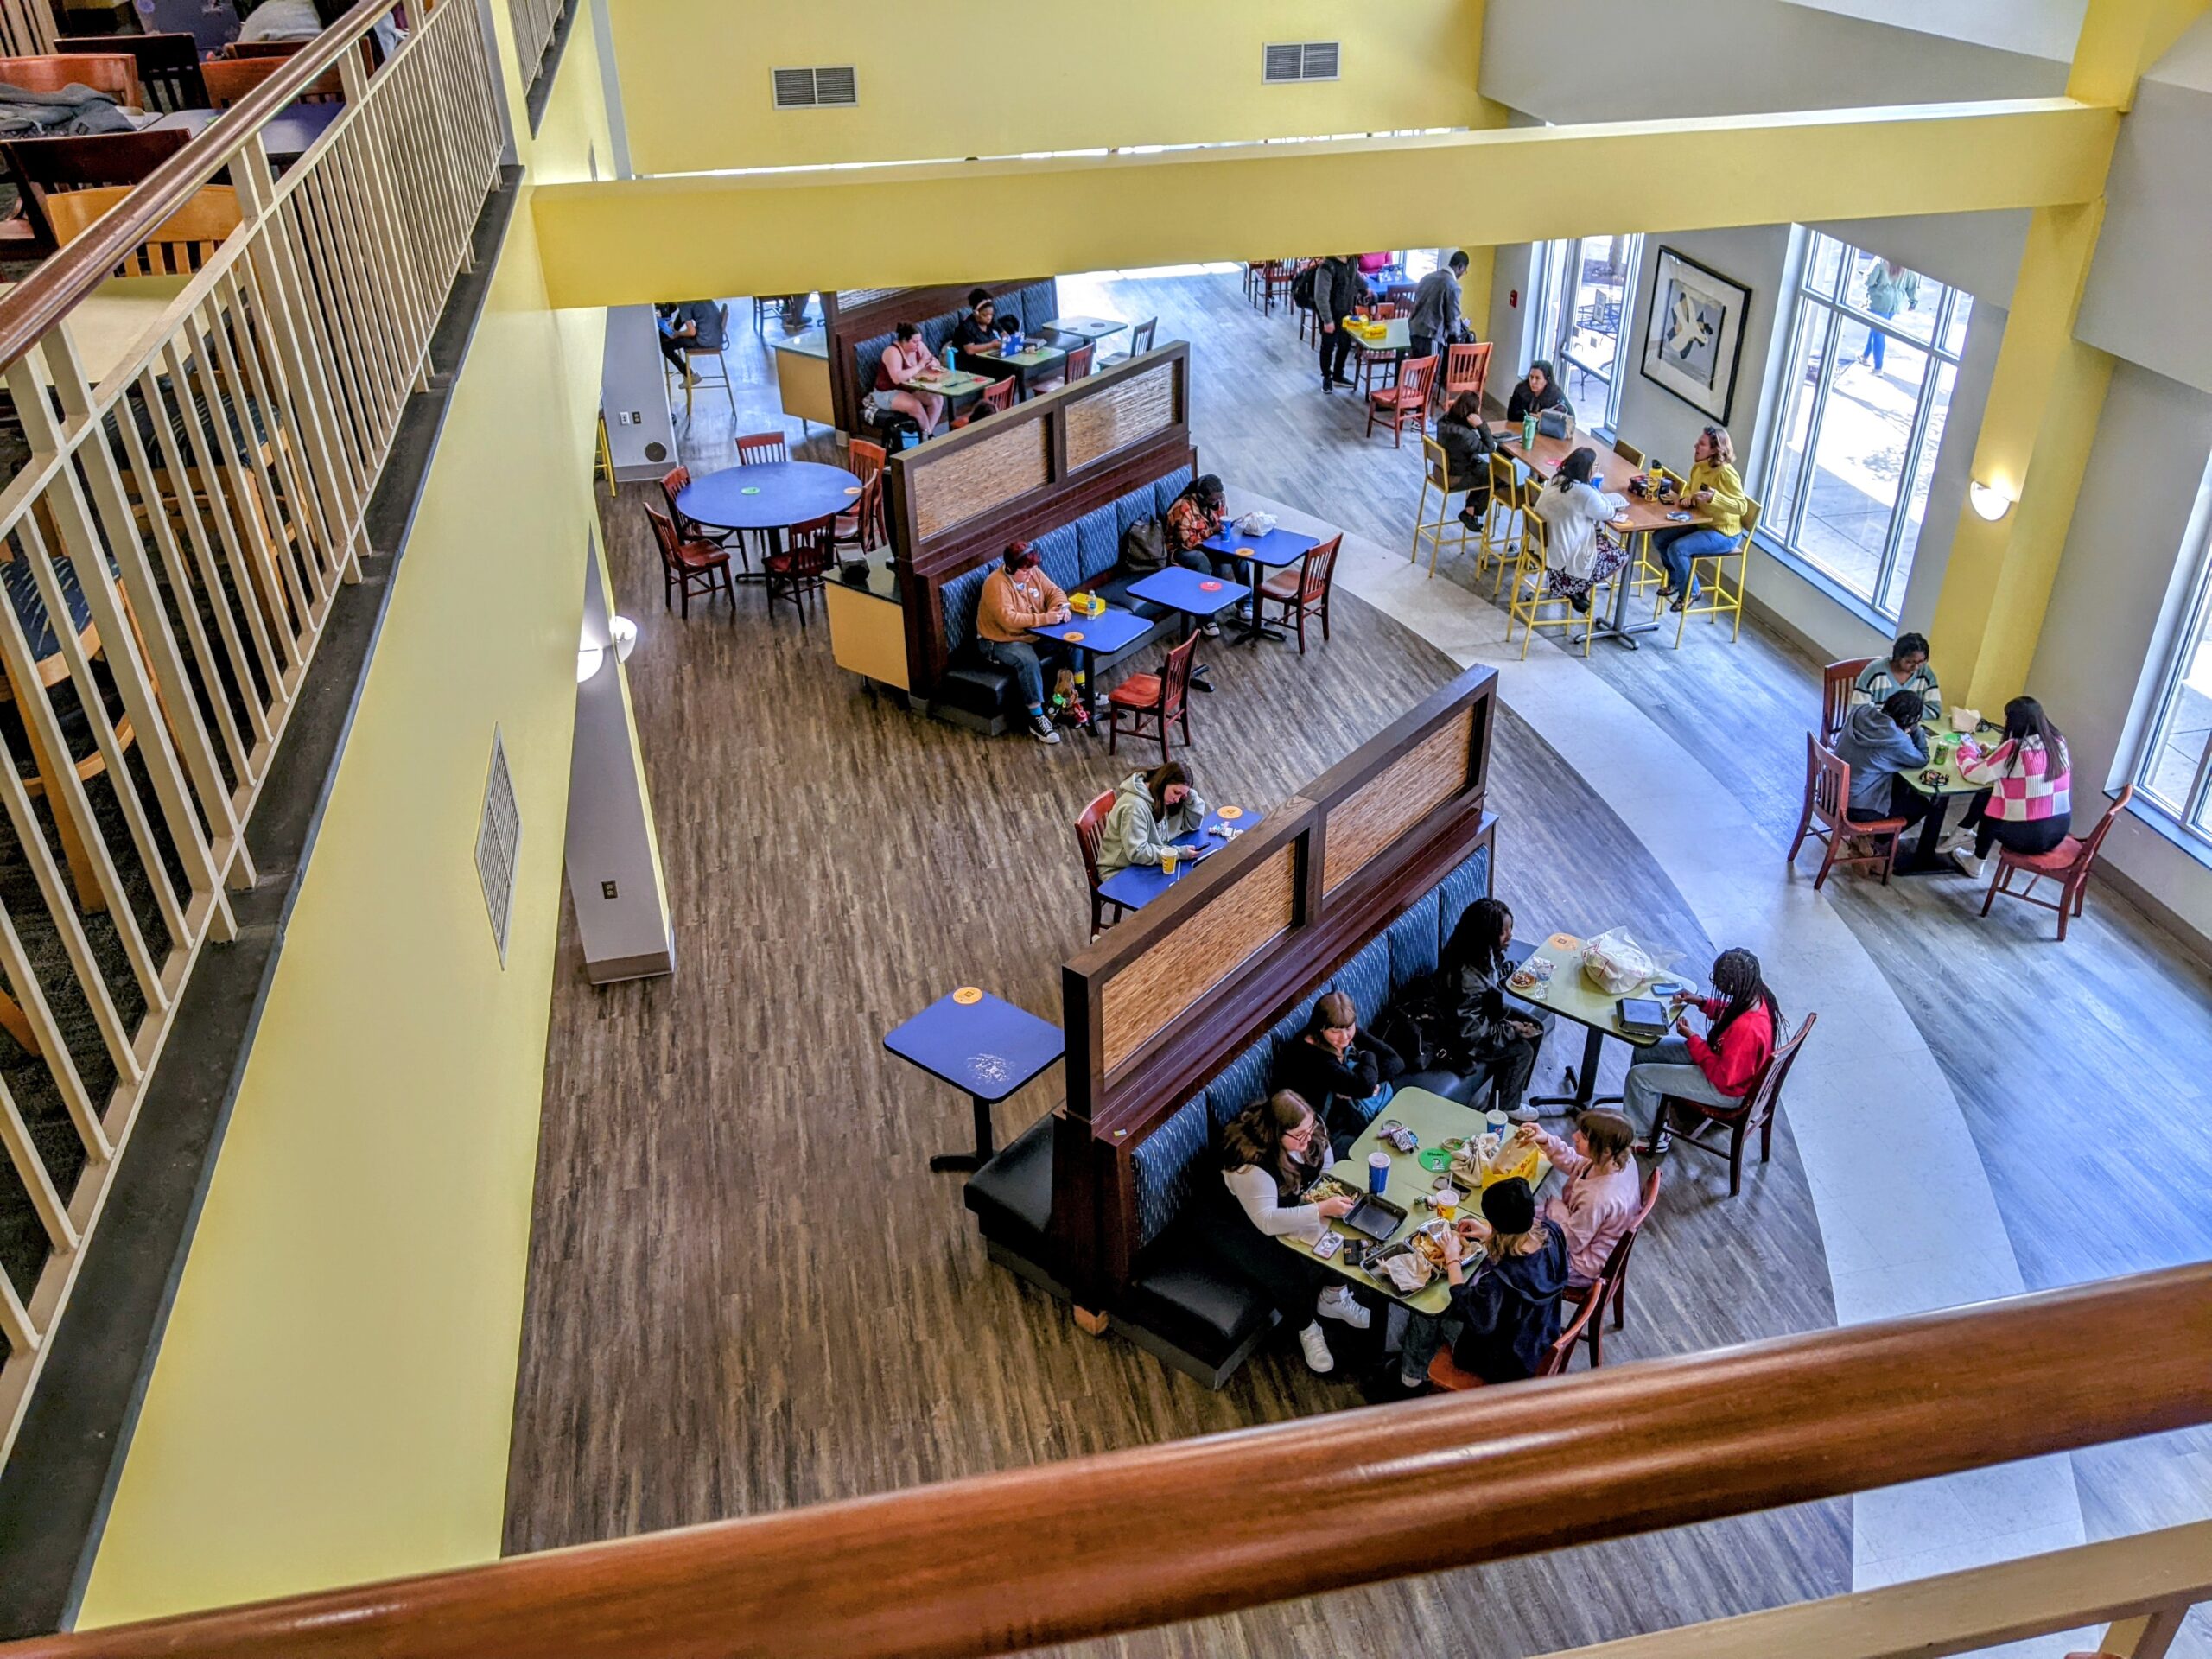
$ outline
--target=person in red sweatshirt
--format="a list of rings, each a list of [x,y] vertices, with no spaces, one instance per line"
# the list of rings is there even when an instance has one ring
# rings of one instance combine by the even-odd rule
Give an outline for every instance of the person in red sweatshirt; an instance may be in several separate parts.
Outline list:
[[[1709,1023],[1706,1036],[1695,1034],[1685,1013],[1676,1021],[1677,1036],[1665,1039],[1642,1052],[1630,1065],[1624,1088],[1624,1106],[1631,1121],[1649,1122],[1649,1148],[1653,1156],[1662,1156],[1669,1147],[1669,1127],[1660,1112],[1662,1096],[1723,1106],[1737,1104],[1749,1090],[1773,1054],[1784,1023],[1777,1000],[1764,982],[1758,957],[1739,947],[1724,951],[1712,967],[1712,998],[1678,997],[1677,1009],[1694,1003]]]

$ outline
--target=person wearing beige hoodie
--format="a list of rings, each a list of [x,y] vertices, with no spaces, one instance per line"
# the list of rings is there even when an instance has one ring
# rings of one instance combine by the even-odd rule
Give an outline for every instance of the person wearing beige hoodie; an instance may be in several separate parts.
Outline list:
[[[1056,669],[1065,660],[1058,647],[1029,632],[1030,628],[1068,621],[1071,613],[1065,593],[1042,571],[1033,544],[1024,540],[1007,546],[1000,568],[985,579],[979,599],[976,620],[977,647],[983,658],[1015,674],[1028,717],[1030,734],[1041,742],[1057,745],[1060,736],[1044,711],[1045,675],[1048,661]]]

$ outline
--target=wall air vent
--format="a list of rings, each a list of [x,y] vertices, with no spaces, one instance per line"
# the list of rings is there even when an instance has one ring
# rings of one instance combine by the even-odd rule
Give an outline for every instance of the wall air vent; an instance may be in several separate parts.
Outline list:
[[[475,855],[481,886],[501,964],[505,964],[518,863],[519,815],[499,730],[495,726],[489,774],[481,810]]]
[[[853,66],[807,68],[779,68],[772,71],[774,106],[779,110],[826,107],[850,107],[857,105],[856,71]]]
[[[1339,79],[1339,43],[1335,41],[1268,44],[1263,48],[1263,81],[1273,84]]]

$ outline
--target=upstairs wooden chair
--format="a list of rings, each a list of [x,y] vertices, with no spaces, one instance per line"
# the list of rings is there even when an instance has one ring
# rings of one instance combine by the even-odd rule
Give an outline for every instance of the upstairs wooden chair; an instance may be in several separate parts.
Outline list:
[[[1595,1296],[1582,1305],[1549,1348],[1534,1376],[1546,1378],[1563,1374],[1571,1360],[1576,1344],[1580,1341],[1595,1313],[1599,1300]],[[1432,1386],[1448,1391],[1463,1391],[1486,1386],[1484,1379],[1458,1366],[1448,1345],[1440,1349],[1428,1367],[1427,1380]],[[1602,1281],[1592,1289],[1603,1291]]]
[[[1822,698],[1820,733],[1821,742],[1832,747],[1845,724],[1858,677],[1876,659],[1871,657],[1840,660],[1827,664],[1822,671]]]
[[[203,185],[184,206],[161,224],[115,270],[118,276],[185,275],[200,269],[242,221],[236,191],[229,186]],[[60,243],[67,246],[130,194],[125,188],[102,187],[58,194],[47,198],[46,209]]]
[[[1575,1303],[1595,1302],[1586,1332],[1592,1370],[1601,1365],[1605,1307],[1610,1305],[1614,1331],[1625,1327],[1625,1281],[1636,1239],[1655,1208],[1661,1188],[1661,1166],[1654,1164],[1644,1179],[1639,1207],[1624,1234],[1615,1243],[1598,1278],[1589,1286],[1568,1286],[1562,1293],[1564,1299]]]
[[[1130,345],[1126,352],[1098,360],[1098,367],[1111,367],[1154,350],[1158,322],[1156,316],[1135,325],[1130,331]]]
[[[1801,819],[1786,861],[1793,864],[1808,836],[1823,842],[1826,850],[1813,887],[1818,892],[1833,869],[1838,867],[1878,868],[1884,886],[1891,882],[1899,842],[1909,825],[1904,819],[1887,817],[1870,822],[1849,821],[1850,767],[1835,752],[1808,732],[1806,776]],[[1846,850],[1848,842],[1863,837],[1872,849],[1867,851]]]
[[[683,513],[677,503],[677,496],[693,482],[688,467],[680,464],[664,473],[659,482],[670,518],[681,541],[705,543],[744,557],[742,531],[706,525]]]
[[[1744,1145],[1752,1128],[1760,1131],[1760,1162],[1770,1161],[1773,1122],[1781,1105],[1782,1090],[1796,1056],[1817,1024],[1818,1014],[1808,1013],[1796,1031],[1781,1042],[1741,1100],[1726,1106],[1662,1096],[1657,1111],[1662,1123],[1681,1126],[1671,1134],[1671,1142],[1728,1160],[1731,1198],[1740,1194]]]
[[[861,493],[853,510],[837,516],[836,540],[840,546],[857,546],[862,555],[889,541],[884,507],[884,470],[887,457],[884,446],[858,438],[850,442],[848,458],[849,467],[861,480]]]
[[[45,204],[53,194],[99,186],[131,187],[142,182],[188,141],[188,135],[180,130],[148,129],[137,131],[0,140],[0,168],[16,188],[22,211],[20,216],[0,223],[0,257],[41,258],[58,250],[61,241]]]
[[[201,68],[211,107],[226,110],[288,66],[283,57],[253,57],[211,60]],[[334,67],[312,83],[297,101],[318,103],[340,103],[345,101],[340,71]]]
[[[1200,635],[1194,633],[1167,652],[1160,672],[1131,674],[1112,690],[1108,698],[1109,754],[1116,753],[1117,740],[1125,725],[1133,739],[1141,739],[1157,732],[1163,764],[1170,758],[1169,725],[1179,722],[1185,747],[1192,746],[1189,718],[1189,683]]]
[[[1019,387],[1018,379],[1012,376],[989,383],[981,391],[976,402],[950,423],[951,429],[963,428],[976,420],[994,413],[1003,413],[1013,406]]]
[[[1370,435],[1378,419],[1388,421],[1394,435],[1394,447],[1402,446],[1402,432],[1408,423],[1420,429],[1426,421],[1429,391],[1439,365],[1439,359],[1431,357],[1405,360],[1400,366],[1395,384],[1369,391],[1366,435]]]
[[[1263,580],[1257,591],[1258,620],[1265,623],[1268,606],[1278,607],[1277,620],[1287,626],[1295,625],[1300,656],[1306,652],[1306,622],[1308,616],[1319,616],[1325,643],[1329,639],[1331,593],[1342,538],[1341,533],[1306,550],[1296,572],[1284,569]]]
[[[1434,404],[1439,410],[1447,409],[1465,393],[1472,392],[1478,399],[1484,389],[1492,346],[1489,342],[1463,342],[1446,346]]]
[[[2134,785],[2125,786],[2086,838],[2067,837],[2050,853],[2029,855],[1996,846],[1997,866],[1980,912],[1986,918],[1999,893],[2057,912],[2057,940],[2065,940],[2069,918],[2082,914],[2088,882],[2105,838],[2134,793]],[[2047,878],[2059,882],[2059,898],[2055,901],[2034,896],[2033,890],[2037,880]],[[2013,873],[2027,874],[2027,885],[2015,891],[2010,884]]]
[[[765,432],[738,436],[734,442],[739,466],[747,466],[789,462],[790,457],[787,440],[782,432]]]
[[[167,113],[187,109],[212,107],[203,77],[196,39],[187,32],[164,32],[139,35],[57,36],[54,46],[56,54],[128,55],[134,62],[146,111]]]
[[[1384,302],[1394,308],[1395,315],[1411,316],[1417,298],[1418,284],[1410,283],[1395,283],[1384,286],[1382,297]]]
[[[1723,613],[1734,616],[1731,643],[1739,640],[1748,564],[1748,550],[1761,512],[1759,503],[1747,499],[1738,536],[1731,548],[1719,554],[1696,556],[1692,561],[1690,580],[1694,589],[1709,565],[1709,579],[1701,595],[1684,603],[1678,615],[1676,649],[1680,647],[1688,620],[1694,614],[1717,620]],[[1728,574],[1732,560],[1734,566],[1732,585]]]
[[[110,93],[119,105],[136,110],[144,110],[143,95],[135,61],[126,52],[111,49],[94,52],[0,58],[0,81],[28,92],[55,93],[73,85]]]
[[[1087,341],[1067,349],[1062,367],[1047,377],[1033,382],[1031,390],[1033,393],[1052,390],[1087,377],[1092,372],[1096,347],[1095,343]]]
[[[688,621],[689,598],[696,591],[709,597],[719,586],[730,599],[733,620],[735,613],[735,597],[728,551],[704,541],[687,540],[679,536],[673,519],[649,505],[644,509],[652,524],[659,550],[664,573],[664,606],[666,609],[671,594],[680,594],[682,617]]]
[[[1440,442],[1424,434],[1422,440],[1425,463],[1409,562],[1417,562],[1421,548],[1426,541],[1431,549],[1429,575],[1433,578],[1441,549],[1448,543],[1462,554],[1475,533],[1452,509],[1452,498],[1457,491],[1450,478],[1446,454]],[[1437,518],[1429,518],[1428,499],[1433,493],[1438,496]]]
[[[1105,820],[1116,800],[1116,791],[1107,789],[1088,803],[1074,822],[1074,831],[1084,870],[1090,899],[1091,938],[1095,941],[1105,927],[1119,920],[1128,907],[1103,895],[1101,877],[1097,867],[1097,855]]]
[[[785,545],[763,556],[762,567],[771,618],[779,600],[788,600],[798,615],[804,633],[807,629],[815,596],[826,586],[826,574],[836,562],[835,514],[792,526],[785,532]]]

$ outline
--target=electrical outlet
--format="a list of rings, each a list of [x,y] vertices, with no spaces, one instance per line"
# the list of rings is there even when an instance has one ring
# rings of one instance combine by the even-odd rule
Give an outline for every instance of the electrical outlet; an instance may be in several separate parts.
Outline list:
[[[629,412],[629,421],[631,424],[637,425],[642,424],[643,417],[642,410],[633,410]]]
[[[601,881],[602,899],[612,900],[617,898],[617,883],[612,880]]]

